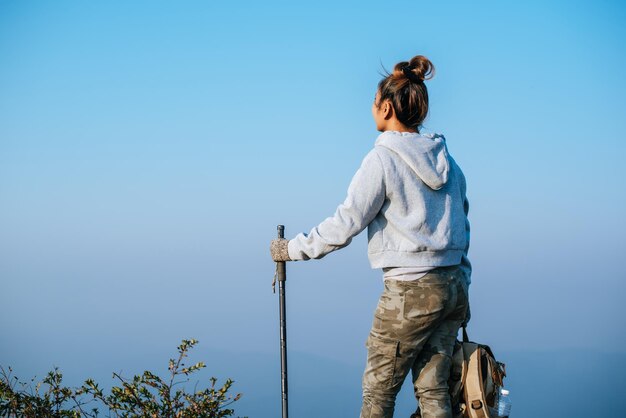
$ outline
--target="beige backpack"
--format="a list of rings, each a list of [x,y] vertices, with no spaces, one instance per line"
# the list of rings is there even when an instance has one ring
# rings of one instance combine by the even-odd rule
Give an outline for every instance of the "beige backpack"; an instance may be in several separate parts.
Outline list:
[[[492,351],[489,346],[481,344],[470,342],[465,328],[463,328],[463,342],[456,341],[455,349],[453,354],[450,378],[448,382],[452,408],[454,418],[492,418],[497,417],[496,407],[497,395],[503,386],[503,380],[506,375],[504,363],[496,361]],[[421,418],[419,408],[410,418]]]
[[[503,386],[503,382],[506,372],[504,363],[498,362],[489,346],[481,344],[470,342],[465,328],[463,328],[463,342],[457,341],[454,351],[449,385],[454,418],[492,418],[498,415],[492,411],[496,406],[498,392]]]

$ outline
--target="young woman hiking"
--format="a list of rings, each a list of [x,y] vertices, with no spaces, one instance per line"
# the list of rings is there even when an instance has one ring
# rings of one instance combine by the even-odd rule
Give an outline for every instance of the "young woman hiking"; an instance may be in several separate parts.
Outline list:
[[[384,289],[375,312],[372,327],[366,344],[368,351],[366,368],[363,377],[363,398],[361,418],[393,417],[396,394],[410,371],[423,418],[452,417],[447,381],[450,373],[451,357],[458,330],[469,317],[468,289],[471,269],[467,256],[469,241],[468,207],[465,179],[460,169],[448,152],[444,137],[436,134],[420,134],[420,128],[428,112],[428,94],[424,80],[431,78],[434,71],[432,63],[423,56],[416,56],[409,61],[396,64],[393,71],[379,82],[372,108],[372,115],[380,134],[351,181],[346,198],[333,215],[325,220],[307,234],[301,233],[291,240],[279,239],[271,241],[270,250],[274,261],[318,259],[333,251],[348,245],[353,237],[368,227],[368,255],[372,268],[383,270]]]

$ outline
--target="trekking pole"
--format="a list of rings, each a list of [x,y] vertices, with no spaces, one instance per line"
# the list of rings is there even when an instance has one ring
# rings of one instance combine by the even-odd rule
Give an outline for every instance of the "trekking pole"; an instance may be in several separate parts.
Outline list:
[[[287,347],[286,324],[285,294],[286,272],[286,264],[283,260],[282,262],[277,262],[276,273],[279,286],[279,301],[280,323],[280,338],[281,360],[281,385],[282,407],[282,418],[288,418],[288,391],[287,368]],[[277,225],[278,234],[278,238],[284,238],[284,225]]]

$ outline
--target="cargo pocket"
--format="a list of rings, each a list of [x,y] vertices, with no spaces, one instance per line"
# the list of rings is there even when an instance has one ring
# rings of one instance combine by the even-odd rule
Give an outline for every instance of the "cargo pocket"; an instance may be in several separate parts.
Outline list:
[[[363,379],[364,387],[373,388],[390,389],[394,384],[396,372],[396,366],[399,353],[399,341],[380,337],[370,334],[367,340],[366,345],[368,352],[367,364]]]

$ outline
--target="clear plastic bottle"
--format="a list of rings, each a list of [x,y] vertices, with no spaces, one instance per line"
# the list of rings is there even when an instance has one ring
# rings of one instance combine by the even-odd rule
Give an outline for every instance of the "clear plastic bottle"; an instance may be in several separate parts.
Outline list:
[[[511,408],[511,400],[509,396],[509,390],[501,388],[498,395],[497,412],[497,417],[504,418],[509,417]]]

